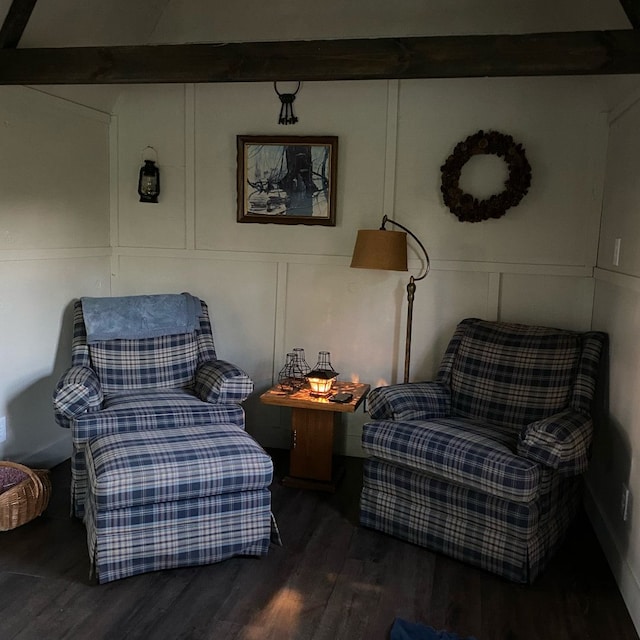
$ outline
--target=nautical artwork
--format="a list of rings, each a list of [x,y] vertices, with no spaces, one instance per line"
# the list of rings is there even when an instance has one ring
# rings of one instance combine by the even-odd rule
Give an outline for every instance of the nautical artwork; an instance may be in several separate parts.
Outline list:
[[[337,137],[259,136],[238,136],[237,142],[238,152],[238,222],[322,225],[335,226],[335,184],[337,153]]]

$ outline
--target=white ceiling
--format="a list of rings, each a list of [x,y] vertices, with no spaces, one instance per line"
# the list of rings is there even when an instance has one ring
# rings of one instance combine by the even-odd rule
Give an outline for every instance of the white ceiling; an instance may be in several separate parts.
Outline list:
[[[320,0],[316,6],[295,0],[212,2],[205,0],[169,0],[152,37],[154,42],[291,40],[354,37],[417,36],[492,33],[530,33],[548,31],[628,28],[630,24],[618,0]]]
[[[515,33],[629,28],[630,24],[618,0],[322,0],[314,4],[297,0],[38,0],[20,44],[24,47],[48,47],[166,43],[250,41],[306,39],[496,33]],[[0,16],[5,16],[12,0],[0,0]]]

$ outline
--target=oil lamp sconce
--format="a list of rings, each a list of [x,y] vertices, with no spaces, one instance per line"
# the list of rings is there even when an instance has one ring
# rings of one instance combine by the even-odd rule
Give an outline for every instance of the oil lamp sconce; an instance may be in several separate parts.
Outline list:
[[[138,193],[140,197],[140,202],[153,203],[158,203],[158,196],[160,192],[160,176],[159,169],[157,165],[157,152],[153,147],[147,146],[142,153],[144,163],[139,170],[138,187]],[[148,159],[149,151],[153,152],[155,159]]]

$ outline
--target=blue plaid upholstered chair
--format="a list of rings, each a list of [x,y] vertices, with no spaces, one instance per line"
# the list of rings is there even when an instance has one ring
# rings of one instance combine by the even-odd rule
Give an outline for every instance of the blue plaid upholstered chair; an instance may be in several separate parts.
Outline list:
[[[253,383],[246,373],[233,364],[217,359],[207,304],[194,297],[196,308],[192,331],[140,338],[89,340],[82,306],[90,301],[106,301],[110,299],[85,299],[75,301],[71,365],[57,385],[53,395],[54,412],[57,424],[71,430],[73,446],[71,463],[72,477],[72,510],[77,517],[83,518],[87,479],[84,451],[88,441],[95,436],[141,430],[221,424],[229,424],[244,428],[244,411],[241,404],[253,390]],[[118,298],[126,302],[135,298],[154,298],[154,296]]]
[[[517,582],[532,582],[558,547],[581,502],[581,474],[587,469],[592,432],[591,407],[600,356],[606,335],[598,332],[583,333],[466,318],[458,325],[444,356],[435,381],[392,385],[371,391],[368,408],[372,421],[364,425],[362,442],[366,454],[360,516],[361,524],[481,567]]]

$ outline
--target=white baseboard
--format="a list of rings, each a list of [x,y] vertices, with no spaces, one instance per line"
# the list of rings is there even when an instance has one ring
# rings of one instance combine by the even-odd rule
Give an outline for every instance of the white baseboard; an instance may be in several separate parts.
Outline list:
[[[596,501],[589,485],[587,483],[584,502],[586,512],[593,527],[615,579],[636,630],[640,635],[640,584],[626,558],[622,553],[613,531],[612,527],[600,506]]]

